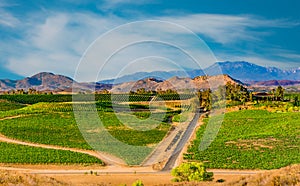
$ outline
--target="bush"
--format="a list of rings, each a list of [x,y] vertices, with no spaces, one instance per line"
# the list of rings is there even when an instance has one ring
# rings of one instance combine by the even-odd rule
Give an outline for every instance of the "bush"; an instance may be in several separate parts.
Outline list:
[[[133,186],[144,186],[144,185],[141,180],[139,180],[135,181],[132,185]]]
[[[183,163],[171,171],[173,177],[174,176],[176,177],[173,181],[179,182],[186,181],[211,181],[213,178],[213,173],[209,172],[206,171],[206,168],[203,163],[197,162],[186,162],[188,163]]]

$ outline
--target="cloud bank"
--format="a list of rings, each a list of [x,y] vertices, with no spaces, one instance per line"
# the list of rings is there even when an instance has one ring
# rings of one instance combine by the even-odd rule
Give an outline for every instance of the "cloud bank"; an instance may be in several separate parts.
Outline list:
[[[269,20],[259,17],[248,15],[197,14],[183,14],[179,16],[167,16],[139,17],[133,20],[129,20],[125,18],[114,15],[104,15],[87,12],[66,12],[52,11],[48,14],[34,14],[26,16],[26,24],[17,19],[10,13],[2,8],[0,3],[0,26],[7,28],[14,28],[20,32],[18,38],[10,41],[10,43],[4,43],[0,44],[0,51],[7,53],[14,53],[14,55],[8,55],[5,59],[7,68],[16,73],[24,76],[28,76],[41,71],[49,71],[67,75],[73,77],[79,62],[84,52],[96,38],[116,27],[131,21],[151,19],[171,22],[178,25],[189,29],[204,40],[217,43],[221,45],[234,45],[241,42],[259,42],[263,36],[272,34],[269,29],[276,28],[290,28],[299,25],[292,21],[276,19],[277,20]],[[127,59],[142,57],[157,55],[158,57],[164,49],[164,54],[169,54],[164,58],[178,59],[179,63],[184,63],[184,57],[169,47],[162,48],[149,45],[149,47],[143,47],[133,48],[126,54],[121,54],[115,60],[116,65],[127,55]],[[130,38],[135,38],[140,37],[137,30],[133,27],[132,30],[120,33],[112,40],[106,44],[108,48]],[[156,30],[164,29],[161,35],[162,39],[167,34],[176,34],[176,38],[185,37],[180,29],[168,29],[163,27]],[[133,3],[130,1],[117,1],[106,1],[102,6],[111,7],[118,6],[119,3]],[[261,63],[262,58],[254,57],[243,58],[251,60],[250,62],[257,62]],[[119,71],[111,69],[111,77],[107,74],[104,78],[113,78]],[[86,78],[78,79],[80,81],[85,81],[92,80],[89,75],[87,70]],[[145,71],[158,70],[148,65]],[[294,58],[294,53],[290,52],[286,59]],[[217,55],[221,61],[229,56]],[[31,16],[40,17],[39,22]],[[197,47],[190,43],[186,43],[191,47]],[[155,30],[148,30],[147,33],[155,32]],[[100,55],[104,51],[98,51]]]

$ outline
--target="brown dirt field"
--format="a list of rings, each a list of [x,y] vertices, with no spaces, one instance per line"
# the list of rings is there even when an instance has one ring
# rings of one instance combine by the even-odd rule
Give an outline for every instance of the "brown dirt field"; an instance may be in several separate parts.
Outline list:
[[[168,173],[161,174],[111,174],[89,175],[50,175],[57,180],[68,183],[72,185],[77,185],[81,186],[86,185],[90,186],[95,185],[105,185],[112,186],[125,185],[129,186],[137,180],[141,180],[145,186],[166,185],[198,185],[202,186],[211,185],[222,185],[213,181],[209,182],[187,183],[180,183],[172,182],[171,180],[173,177]],[[227,182],[237,181],[243,177],[240,175],[215,175],[213,180],[223,179]]]

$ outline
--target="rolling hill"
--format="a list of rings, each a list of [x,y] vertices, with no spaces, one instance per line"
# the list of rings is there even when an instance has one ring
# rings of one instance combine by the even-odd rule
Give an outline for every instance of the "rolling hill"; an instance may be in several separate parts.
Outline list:
[[[176,76],[168,79],[164,81],[155,79],[156,78],[148,78],[137,81],[126,82],[121,84],[113,85],[111,92],[118,93],[123,93],[131,91],[137,91],[137,89],[144,89],[147,91],[164,91],[170,89],[175,90],[179,92],[183,92],[187,90],[191,90],[208,89],[208,88],[215,89],[222,85],[224,85],[229,82],[233,84],[243,84],[243,83],[239,81],[234,79],[227,75],[218,75],[214,76],[200,76],[193,78],[183,77],[178,77]]]
[[[69,77],[61,75],[57,75],[49,72],[42,72],[35,75],[19,80],[11,80],[7,79],[3,80],[0,80],[0,90],[3,91],[8,91],[14,89],[21,89],[28,90],[29,88],[33,88],[40,91],[47,91],[45,90],[52,91],[61,91],[66,90],[70,92],[71,92],[73,87],[77,91],[94,90],[110,89],[111,87],[110,85],[97,83],[79,83]]]

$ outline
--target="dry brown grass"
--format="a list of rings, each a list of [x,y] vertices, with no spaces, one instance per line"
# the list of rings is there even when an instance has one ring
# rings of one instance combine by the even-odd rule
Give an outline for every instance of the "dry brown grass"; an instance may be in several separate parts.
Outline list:
[[[288,167],[287,167],[276,170],[267,171],[264,173],[259,174],[251,176],[243,177],[240,180],[228,183],[223,184],[229,186],[300,186],[300,165],[293,165]]]
[[[232,144],[245,149],[249,149],[253,148],[257,150],[264,148],[273,149],[273,146],[275,142],[277,143],[281,142],[279,143],[283,142],[279,140],[274,138],[266,138],[268,139],[264,139],[246,140],[241,140],[241,139],[237,141],[230,141],[226,142],[226,145],[230,145]]]
[[[41,186],[39,185],[48,186],[60,186],[67,185],[67,184],[56,180],[56,179],[50,177],[34,175],[12,171],[0,170],[0,185],[3,186]]]

